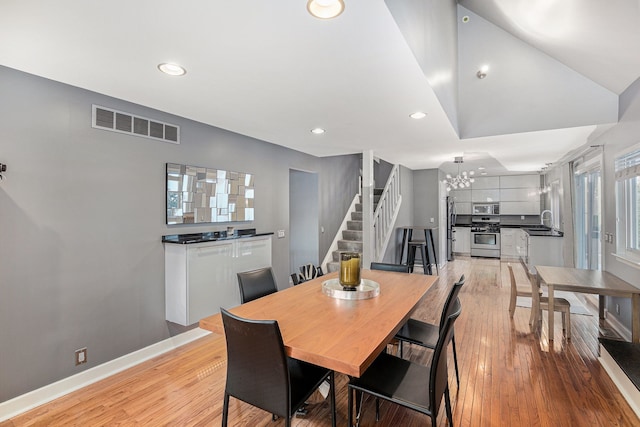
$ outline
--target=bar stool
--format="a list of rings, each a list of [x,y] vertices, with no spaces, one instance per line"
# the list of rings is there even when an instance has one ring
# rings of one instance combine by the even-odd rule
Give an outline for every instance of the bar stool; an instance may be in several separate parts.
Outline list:
[[[415,262],[416,250],[419,249],[420,251],[421,261],[423,269],[423,274],[432,274],[431,265],[427,260],[428,252],[426,246],[426,242],[422,241],[408,241],[408,253],[407,255],[408,259],[407,263],[412,274],[414,268]]]
[[[402,226],[397,228],[402,230],[402,241],[400,249],[398,264],[404,264],[404,255],[406,249],[407,259],[407,263],[413,270],[413,264],[415,261],[415,254],[417,246],[412,249],[410,243],[420,243],[424,246],[420,249],[424,266],[425,262],[427,266],[424,270],[424,274],[432,274],[433,272],[432,265],[435,265],[436,274],[439,274],[437,255],[433,233],[434,227],[416,226]],[[413,229],[423,231],[425,239],[424,241],[413,241]],[[411,262],[411,252],[413,252],[413,259]],[[431,250],[428,249],[430,245]]]

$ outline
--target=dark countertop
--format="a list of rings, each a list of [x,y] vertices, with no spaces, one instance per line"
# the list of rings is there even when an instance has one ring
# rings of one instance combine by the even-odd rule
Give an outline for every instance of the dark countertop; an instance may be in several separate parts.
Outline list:
[[[525,229],[525,230],[530,236],[535,237],[543,236],[544,237],[563,237],[564,233],[560,231],[554,230],[549,230],[529,229]]]
[[[273,232],[261,233],[256,233],[256,229],[247,229],[243,230],[235,230],[234,235],[228,236],[226,231],[216,231],[199,233],[179,234],[168,235],[162,236],[162,243],[185,244],[189,244],[207,242],[225,240],[230,240],[251,237],[273,235]]]
[[[541,237],[564,237],[564,232],[560,231],[549,228],[551,227],[544,226],[540,224],[505,224],[501,223],[499,228],[516,228],[521,229],[528,233],[530,236]]]

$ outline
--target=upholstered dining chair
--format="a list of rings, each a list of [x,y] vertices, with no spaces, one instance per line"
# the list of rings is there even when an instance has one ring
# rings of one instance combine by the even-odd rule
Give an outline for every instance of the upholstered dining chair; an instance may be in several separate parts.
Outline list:
[[[409,273],[410,269],[410,266],[406,264],[397,264],[377,262],[371,262],[370,267],[371,270],[376,270],[391,271],[396,272]]]
[[[240,291],[241,303],[245,303],[273,293],[277,292],[277,285],[271,267],[268,267],[260,269],[237,273],[238,280]]]
[[[446,413],[449,426],[453,425],[448,382],[446,346],[452,337],[454,320],[460,315],[461,307],[444,320],[437,340],[432,358],[428,365],[419,364],[382,352],[360,378],[351,378],[348,387],[348,426],[352,426],[354,394],[359,393],[366,393],[376,397],[376,421],[379,417],[377,399],[383,399],[430,416],[432,426],[436,427],[436,419],[444,396]],[[357,413],[357,427],[362,413]],[[363,410],[362,402],[359,406],[359,411]]]
[[[286,427],[291,426],[291,417],[324,381],[329,381],[330,402],[332,417],[332,427],[336,426],[334,373],[330,370],[295,359],[286,356],[282,338],[277,320],[252,320],[239,317],[221,308],[221,313],[227,346],[227,372],[223,403],[222,426],[227,426],[230,396],[269,412],[275,416],[284,418]]]
[[[465,277],[463,274],[458,281],[452,287],[448,295],[442,310],[439,324],[437,325],[410,318],[402,327],[394,337],[400,341],[399,352],[402,358],[403,342],[406,342],[427,348],[434,349],[441,335],[446,319],[450,317],[452,313],[461,311],[461,305],[458,296],[461,288],[465,282]],[[452,346],[457,383],[459,386],[460,380],[455,339],[455,335],[453,329],[450,335],[450,339],[447,343],[451,342]]]
[[[532,285],[530,279],[528,267],[522,262],[524,268],[528,278],[527,283],[517,283],[512,265],[509,262],[507,265],[510,278],[510,295],[509,314],[511,318],[513,318],[517,302],[517,297],[523,297],[532,298],[532,305],[529,324],[533,325],[535,318],[535,308],[533,305]]]

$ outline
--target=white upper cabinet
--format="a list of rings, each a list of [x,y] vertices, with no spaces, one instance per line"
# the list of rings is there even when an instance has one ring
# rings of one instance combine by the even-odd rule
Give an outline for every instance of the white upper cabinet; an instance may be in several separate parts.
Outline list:
[[[471,189],[452,189],[449,194],[453,199],[456,203],[463,202],[471,202]]]
[[[474,191],[480,189],[500,189],[500,177],[496,176],[491,177],[476,177],[474,183],[472,183],[472,188]]]
[[[496,203],[500,201],[500,190],[496,188],[497,189],[474,189],[472,192],[472,201],[478,203],[488,203],[486,202]]]
[[[530,201],[528,202],[539,201],[539,188],[510,188],[508,189],[500,189],[500,201],[505,202]]]
[[[540,175],[512,175],[510,176],[499,176],[499,188],[503,189],[524,188],[534,188],[538,189],[540,186]]]

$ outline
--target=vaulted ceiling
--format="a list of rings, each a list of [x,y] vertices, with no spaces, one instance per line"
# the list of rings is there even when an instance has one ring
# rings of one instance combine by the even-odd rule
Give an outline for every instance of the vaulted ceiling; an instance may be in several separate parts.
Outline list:
[[[640,2],[636,0],[534,0],[345,0],[346,11],[334,20],[320,21],[307,14],[305,0],[271,2],[206,0],[183,2],[156,0],[93,2],[78,0],[4,0],[0,5],[0,64],[167,112],[314,155],[325,156],[373,150],[375,156],[416,169],[440,167],[450,170],[454,156],[462,155],[470,167],[485,165],[492,174],[540,170],[546,163],[555,162],[570,151],[588,143],[591,136],[617,121],[618,95],[640,76]],[[169,61],[181,63],[188,71],[184,77],[170,77],[157,72],[156,64]],[[419,121],[408,117],[414,111],[426,111],[427,117]],[[475,76],[480,66],[489,65],[486,78]],[[327,130],[320,136],[309,131],[317,126]]]

